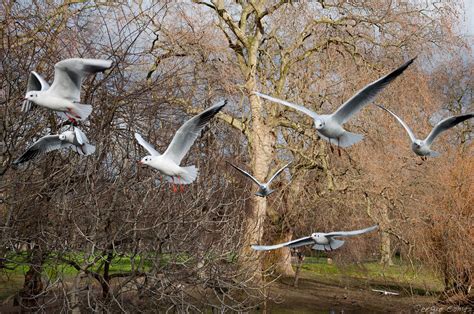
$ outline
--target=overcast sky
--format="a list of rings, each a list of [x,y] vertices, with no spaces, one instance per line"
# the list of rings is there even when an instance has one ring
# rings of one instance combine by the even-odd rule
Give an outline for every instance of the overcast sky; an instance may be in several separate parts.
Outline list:
[[[474,35],[474,0],[464,0],[465,7],[466,11],[465,15],[463,18],[465,21],[465,32],[470,35]]]

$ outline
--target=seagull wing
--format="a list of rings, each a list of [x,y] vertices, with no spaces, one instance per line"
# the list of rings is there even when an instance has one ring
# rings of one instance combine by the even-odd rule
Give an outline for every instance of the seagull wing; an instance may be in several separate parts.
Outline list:
[[[30,146],[22,155],[13,162],[15,164],[19,164],[25,162],[34,158],[39,155],[55,150],[59,149],[63,147],[71,146],[71,144],[62,142],[59,138],[59,134],[55,135],[48,135],[43,137]]]
[[[160,155],[158,151],[156,151],[154,147],[149,143],[145,141],[139,133],[135,133],[135,137],[139,144],[145,148],[149,153],[150,155],[154,156],[158,156]]]
[[[259,186],[263,185],[254,177],[250,174],[244,170],[231,163],[227,161],[232,167],[239,171],[244,175],[252,180]]]
[[[380,92],[390,83],[397,77],[403,73],[407,68],[416,59],[413,58],[400,67],[383,77],[374,82],[371,83],[359,91],[351,98],[342,105],[332,114],[332,118],[337,122],[341,124],[345,123],[348,119],[359,111],[360,111],[362,107],[366,105],[375,99],[376,95]]]
[[[35,71],[31,71],[28,81],[27,86],[27,92],[32,91],[44,91],[48,89],[49,89],[50,85],[45,81],[43,77],[36,72]],[[25,100],[22,105],[22,110],[23,112],[27,112],[31,109],[32,103],[31,101]]]
[[[287,164],[277,171],[269,180],[267,184],[270,184],[279,174],[291,164],[291,162]]]
[[[314,241],[310,236],[298,239],[283,243],[274,245],[267,246],[261,245],[251,245],[252,249],[259,251],[270,250],[286,247],[295,248],[307,245],[311,245],[314,244]]]
[[[400,124],[404,127],[407,132],[409,136],[411,141],[414,142],[416,139],[415,135],[405,122],[398,116],[393,112],[386,108],[380,105],[376,105],[380,108],[386,111],[396,118]]]
[[[85,75],[104,71],[112,66],[112,60],[92,59],[73,58],[60,61],[55,66],[55,72],[54,81],[49,91],[51,93],[57,96],[68,99],[72,101],[80,101],[80,92],[82,80]]]
[[[226,105],[227,101],[224,101],[209,108],[185,122],[178,130],[175,135],[173,139],[167,149],[163,155],[172,160],[179,165],[181,161],[195,141],[199,135],[201,131],[210,120]]]
[[[27,92],[32,91],[43,91],[48,90],[50,86],[43,77],[36,72],[35,71],[31,71],[28,81],[27,88]]]
[[[445,131],[466,120],[474,117],[474,113],[469,113],[467,114],[461,115],[447,118],[439,122],[432,130],[425,140],[425,141],[427,145],[431,145],[435,138],[441,133]]]
[[[378,229],[378,225],[375,225],[368,228],[359,230],[349,231],[341,231],[333,232],[325,234],[326,237],[349,237],[358,235],[370,232],[374,230]]]
[[[308,115],[314,119],[314,118],[318,117],[318,114],[311,110],[299,105],[295,104],[276,98],[257,92],[254,91],[253,93],[258,96],[266,99],[289,107],[302,112]]]

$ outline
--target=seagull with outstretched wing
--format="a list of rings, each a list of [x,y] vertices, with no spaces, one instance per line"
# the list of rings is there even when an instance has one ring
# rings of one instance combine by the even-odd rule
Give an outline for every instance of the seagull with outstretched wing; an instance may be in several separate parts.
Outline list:
[[[360,111],[363,107],[373,101],[377,95],[390,83],[393,81],[407,69],[410,64],[412,64],[415,58],[413,58],[395,70],[379,79],[371,83],[360,90],[351,98],[339,107],[334,113],[327,115],[320,115],[313,111],[305,107],[257,92],[254,92],[254,94],[266,99],[289,107],[299,111],[313,118],[315,127],[320,137],[329,142],[344,148],[352,145],[362,140],[363,135],[349,132],[344,129],[342,125],[350,119],[354,115]]]
[[[287,164],[274,173],[272,177],[266,183],[262,183],[256,179],[256,178],[246,171],[229,162],[228,162],[231,166],[240,172],[245,176],[250,179],[259,186],[259,190],[254,194],[257,196],[262,197],[266,197],[272,193],[276,191],[269,188],[270,184],[284,169],[286,169],[291,163],[291,162]]]
[[[226,105],[227,101],[224,101],[209,108],[185,122],[178,130],[165,152],[161,154],[150,144],[144,140],[140,134],[135,133],[135,137],[139,144],[145,148],[150,155],[143,157],[139,162],[142,164],[147,165],[157,170],[162,174],[168,177],[170,181],[174,184],[190,184],[197,178],[198,170],[195,166],[181,167],[180,165],[181,161],[187,153],[199,135],[201,131],[210,120]],[[175,187],[173,184],[174,191]]]
[[[279,244],[267,246],[261,245],[252,245],[251,247],[255,250],[262,251],[267,250],[271,250],[280,248],[284,247],[295,248],[302,246],[308,245],[312,245],[312,249],[316,250],[320,250],[329,251],[334,250],[342,246],[346,242],[341,240],[335,239],[341,237],[350,237],[370,232],[377,229],[379,225],[375,225],[368,228],[359,230],[349,231],[342,231],[327,233],[314,233],[309,236],[302,238]]]
[[[75,127],[73,131],[65,131],[60,134],[44,136],[31,145],[22,155],[12,163],[16,165],[30,160],[42,154],[63,148],[69,148],[81,155],[87,156],[95,152],[95,146],[90,144],[86,136],[79,128]]]
[[[104,71],[112,67],[112,60],[71,58],[61,61],[55,64],[55,74],[53,84],[50,86],[40,75],[35,72],[31,73],[22,109],[24,112],[31,108],[31,103],[56,111],[63,112],[70,121],[82,120],[86,120],[92,111],[92,106],[87,104],[80,104],[80,93],[82,81],[86,75]]]
[[[384,290],[375,289],[371,289],[372,291],[377,292],[384,295],[392,295],[396,296],[400,295],[399,293],[395,292],[388,291]]]
[[[440,135],[443,132],[453,127],[462,122],[474,117],[474,113],[469,113],[451,117],[442,120],[434,126],[432,130],[427,137],[423,140],[417,139],[413,132],[403,120],[392,111],[380,105],[376,105],[380,108],[391,114],[404,128],[407,132],[410,138],[411,142],[411,147],[414,152],[418,155],[424,157],[428,156],[433,157],[439,156],[438,152],[431,150],[431,146],[436,137]]]

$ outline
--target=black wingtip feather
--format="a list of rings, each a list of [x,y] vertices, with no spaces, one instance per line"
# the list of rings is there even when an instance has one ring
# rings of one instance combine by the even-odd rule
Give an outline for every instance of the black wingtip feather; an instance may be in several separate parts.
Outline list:
[[[40,154],[40,150],[30,149],[25,152],[18,158],[14,161],[13,162],[14,165],[18,165],[25,162],[35,158]]]
[[[382,105],[377,104],[373,104],[383,110],[390,112],[389,111],[389,110]]]
[[[199,122],[198,125],[201,126],[207,123],[211,119],[227,104],[227,100],[226,100],[220,105],[216,105],[207,109],[203,112],[201,114],[199,118]]]
[[[460,115],[454,118],[456,119],[453,121],[455,125],[465,121],[469,119],[474,117],[474,113],[470,113],[466,114]]]
[[[231,166],[236,169],[239,169],[240,170],[238,167],[229,161],[226,160],[225,162],[229,164]]]
[[[396,77],[400,75],[413,63],[416,58],[417,57],[414,57],[398,68],[385,77],[385,81],[388,82],[389,82],[396,78]]]
[[[84,69],[86,72],[93,73],[104,72],[109,69],[112,68],[113,64],[113,61],[111,60],[105,60],[109,62],[109,64],[103,66],[95,64],[90,64],[84,65]]]

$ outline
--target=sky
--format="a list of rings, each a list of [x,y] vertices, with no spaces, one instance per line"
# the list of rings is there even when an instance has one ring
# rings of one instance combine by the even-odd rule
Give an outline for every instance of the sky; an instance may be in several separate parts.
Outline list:
[[[474,35],[474,0],[464,0],[465,10],[466,10],[464,18],[466,30],[466,33],[470,35]]]

